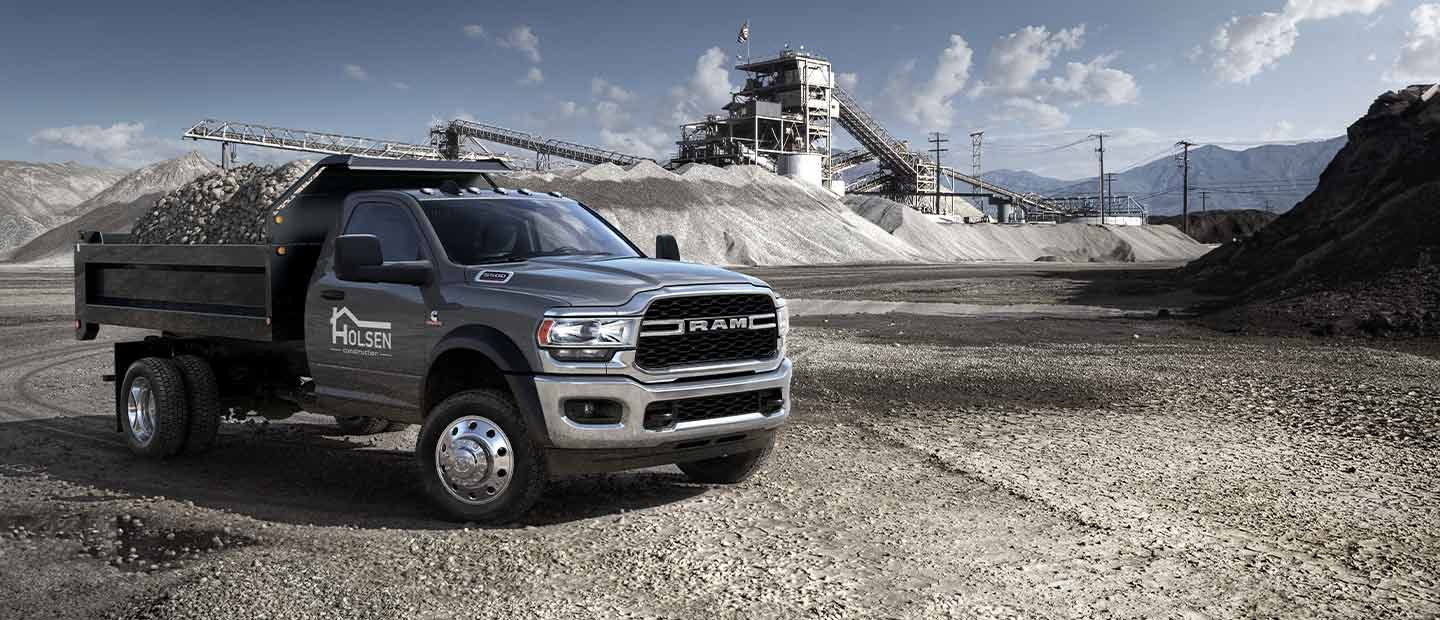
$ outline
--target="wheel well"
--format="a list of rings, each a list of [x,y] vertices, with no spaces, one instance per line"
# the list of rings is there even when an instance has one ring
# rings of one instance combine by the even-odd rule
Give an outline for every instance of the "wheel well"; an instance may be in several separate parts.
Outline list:
[[[453,349],[443,353],[432,363],[425,381],[422,415],[427,415],[432,408],[450,396],[461,391],[472,389],[496,389],[509,394],[510,389],[503,373],[497,365],[484,354],[472,349]]]

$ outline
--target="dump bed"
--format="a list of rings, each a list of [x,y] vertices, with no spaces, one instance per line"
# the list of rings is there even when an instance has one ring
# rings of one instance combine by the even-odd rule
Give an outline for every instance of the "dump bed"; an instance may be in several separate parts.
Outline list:
[[[319,161],[275,202],[266,228],[267,245],[186,245],[136,244],[127,236],[82,231],[75,253],[75,302],[77,338],[92,339],[101,324],[153,329],[181,335],[231,338],[260,341],[303,339],[305,294],[323,245],[337,223],[344,196],[357,190],[433,188],[448,180],[467,186],[495,187],[486,174],[510,169],[500,160],[464,161],[414,161],[335,156]]]

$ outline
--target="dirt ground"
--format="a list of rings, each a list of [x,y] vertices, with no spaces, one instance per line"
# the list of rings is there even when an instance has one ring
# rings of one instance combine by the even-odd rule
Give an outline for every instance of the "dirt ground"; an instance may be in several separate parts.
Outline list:
[[[1189,321],[1181,310],[1201,298],[1170,288],[1162,266],[967,265],[760,269],[798,308],[791,351],[797,366],[794,415],[766,469],[733,488],[690,484],[671,467],[556,481],[529,520],[515,527],[482,530],[433,519],[420,494],[412,465],[413,429],[361,439],[336,436],[324,417],[300,416],[284,423],[226,423],[217,449],[202,458],[153,463],[129,456],[109,416],[113,386],[102,382],[110,342],[144,332],[103,328],[100,342],[71,340],[69,270],[0,269],[0,618],[585,618],[709,618],[1440,617],[1440,387],[1440,344],[1428,341],[1386,342],[1244,337],[1211,332]],[[826,300],[879,302],[825,315]]]

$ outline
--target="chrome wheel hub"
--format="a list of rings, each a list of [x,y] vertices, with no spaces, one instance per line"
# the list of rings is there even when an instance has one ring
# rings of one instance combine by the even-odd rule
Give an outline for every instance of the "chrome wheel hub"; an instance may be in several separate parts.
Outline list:
[[[129,432],[137,444],[143,446],[148,445],[155,435],[155,417],[156,401],[154,393],[147,378],[143,377],[136,377],[131,383],[126,402]]]
[[[479,416],[466,416],[449,423],[438,439],[435,452],[436,469],[444,487],[455,499],[468,504],[483,504],[494,500],[503,494],[513,474],[513,449],[505,433],[492,420]]]

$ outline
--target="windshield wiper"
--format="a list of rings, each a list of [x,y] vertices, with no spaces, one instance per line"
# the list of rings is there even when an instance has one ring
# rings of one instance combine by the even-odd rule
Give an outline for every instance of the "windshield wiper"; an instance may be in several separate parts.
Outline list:
[[[494,255],[480,258],[472,263],[477,265],[482,264],[508,263],[523,262],[529,259],[525,256],[513,254],[504,254],[502,255]]]
[[[545,257],[568,256],[607,256],[612,255],[608,252],[600,251],[550,251],[552,252],[534,253],[529,256],[534,257]]]

